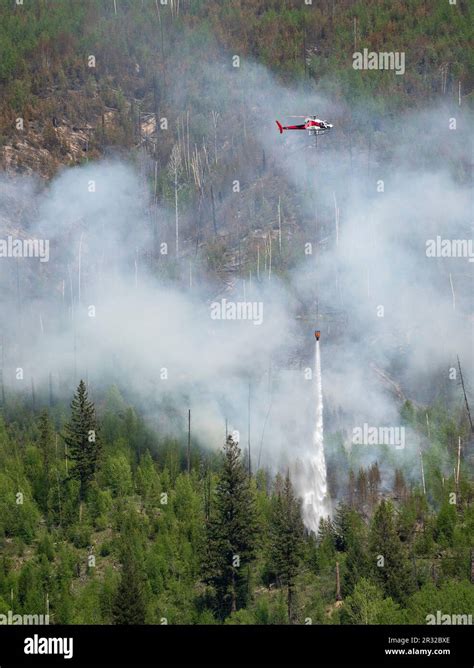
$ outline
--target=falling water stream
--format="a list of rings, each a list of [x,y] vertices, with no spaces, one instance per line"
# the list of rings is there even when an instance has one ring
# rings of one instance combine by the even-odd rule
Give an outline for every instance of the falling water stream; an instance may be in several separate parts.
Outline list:
[[[303,515],[305,524],[308,529],[317,533],[320,519],[330,514],[330,502],[327,489],[327,474],[324,450],[323,407],[322,379],[321,374],[320,343],[316,340],[315,355],[315,425],[313,435],[313,445],[311,453],[305,462],[303,497]]]

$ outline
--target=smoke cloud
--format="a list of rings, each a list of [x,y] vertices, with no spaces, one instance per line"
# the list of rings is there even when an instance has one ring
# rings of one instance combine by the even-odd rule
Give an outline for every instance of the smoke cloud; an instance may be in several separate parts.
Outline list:
[[[51,373],[56,391],[70,391],[80,377],[87,377],[93,395],[114,381],[163,433],[177,431],[184,426],[188,406],[193,410],[193,437],[208,449],[222,446],[225,426],[239,431],[244,449],[250,432],[252,462],[276,470],[298,460],[303,467],[311,458],[314,421],[314,381],[306,372],[312,365],[315,328],[320,329],[326,430],[341,431],[350,450],[352,428],[363,425],[400,425],[399,410],[404,397],[423,405],[450,391],[448,373],[458,356],[465,362],[466,380],[472,379],[472,263],[465,257],[427,257],[426,245],[429,239],[470,239],[470,198],[461,172],[470,150],[463,138],[467,121],[461,109],[456,130],[448,131],[450,109],[411,111],[396,119],[351,116],[341,102],[307,90],[281,86],[263,67],[248,63],[235,70],[226,64],[184,74],[170,92],[176,111],[191,109],[190,124],[193,134],[201,128],[204,144],[214,148],[229,183],[219,202],[220,234],[238,234],[237,219],[260,244],[259,277],[255,274],[255,256],[247,278],[218,283],[204,271],[207,251],[201,240],[195,253],[196,213],[182,209],[181,259],[174,259],[174,209],[162,202],[151,213],[146,157],[136,166],[118,161],[102,161],[65,170],[45,186],[31,177],[1,177],[0,234],[49,240],[49,263],[33,258],[0,258],[4,380],[10,392],[26,391],[33,378],[36,386],[46,385]],[[316,143],[303,132],[279,135],[274,120],[290,114],[314,114],[335,124],[334,130]],[[262,306],[262,323],[255,325],[252,319],[211,318],[211,305],[224,299],[233,304],[251,302]],[[193,96],[205,85],[210,118],[192,114]],[[282,275],[279,266],[278,201],[282,220],[282,254],[293,259],[293,267]],[[419,444],[408,434],[406,448],[391,454],[395,458],[415,457]],[[220,113],[216,142],[211,119],[211,110]],[[274,266],[270,271],[268,249],[271,235]],[[240,193],[231,187],[238,180]]]

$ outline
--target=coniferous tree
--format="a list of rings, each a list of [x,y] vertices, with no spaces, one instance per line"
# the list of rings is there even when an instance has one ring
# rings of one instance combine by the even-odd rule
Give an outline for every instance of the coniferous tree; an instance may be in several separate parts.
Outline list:
[[[347,551],[350,545],[356,540],[360,538],[357,533],[361,525],[361,521],[357,512],[350,508],[347,504],[342,502],[337,507],[333,523],[335,538],[336,549],[339,551]]]
[[[345,597],[351,594],[357,583],[363,577],[368,577],[370,569],[369,567],[366,549],[357,541],[353,542],[348,549],[345,565],[345,574],[343,579],[342,590],[343,596]]]
[[[390,596],[395,600],[401,602],[413,591],[413,580],[409,562],[395,527],[392,503],[382,500],[375,513],[369,533],[369,547],[372,572],[376,581],[382,586],[386,596]]]
[[[145,537],[139,516],[135,511],[131,510],[123,519],[120,528],[120,557],[122,568],[120,583],[113,598],[111,607],[112,617],[115,624],[134,625],[145,623],[147,597],[145,573]]]
[[[321,544],[325,543],[331,547],[331,551],[335,550],[334,549],[335,543],[335,532],[333,523],[329,517],[322,517],[319,522],[318,531],[318,542]]]
[[[333,568],[335,564],[335,553],[336,537],[333,525],[331,520],[328,516],[327,518],[321,517],[319,522],[317,538],[317,570],[322,571]]]
[[[136,556],[130,547],[125,547],[122,558],[122,571],[119,585],[113,601],[112,612],[114,623],[118,625],[136,625],[145,623],[146,605],[143,574]]]
[[[337,550],[346,553],[345,572],[342,582],[342,591],[344,596],[349,595],[360,578],[368,576],[369,572],[367,554],[365,525],[358,512],[350,508],[346,503],[340,503],[337,509],[334,521],[334,526],[336,546]]]
[[[215,588],[217,603],[217,611],[220,617],[224,618],[244,605],[248,597],[248,588],[249,566],[254,556],[256,544],[256,516],[254,495],[248,473],[242,464],[240,448],[229,434],[224,449],[224,459],[223,468],[217,485],[213,509],[207,528],[207,546],[204,564],[204,580]]]
[[[87,488],[94,476],[99,464],[100,448],[100,442],[98,438],[98,431],[94,405],[89,399],[85,383],[81,380],[71,404],[71,420],[66,424],[64,437],[68,450],[68,455],[72,465],[71,477],[80,481],[80,497],[82,501],[85,497]]]
[[[274,499],[270,523],[271,545],[271,554],[272,564],[280,584],[287,587],[287,609],[289,623],[293,617],[293,596],[296,576],[298,572],[302,556],[304,529],[301,511],[301,501],[295,496],[288,472],[282,490],[277,493]]]

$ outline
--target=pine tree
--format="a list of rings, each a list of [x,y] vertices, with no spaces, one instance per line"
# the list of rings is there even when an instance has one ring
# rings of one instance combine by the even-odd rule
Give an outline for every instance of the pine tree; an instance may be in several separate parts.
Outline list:
[[[322,517],[319,522],[318,529],[318,540],[319,544],[327,544],[330,548],[331,552],[335,552],[334,551],[336,540],[335,532],[333,524],[329,517],[326,518]]]
[[[204,580],[215,588],[217,603],[217,611],[220,617],[224,618],[245,604],[248,596],[248,580],[250,563],[254,557],[256,538],[256,520],[255,501],[250,479],[242,463],[240,449],[230,435],[224,447],[224,461],[213,504],[213,512],[207,526],[207,546],[204,564]]]
[[[399,602],[403,602],[413,589],[413,580],[410,565],[402,544],[396,530],[393,515],[393,508],[390,502],[382,500],[375,513],[371,526],[369,536],[369,547],[372,572],[376,580],[383,588],[386,595]]]
[[[283,489],[277,493],[273,501],[272,513],[270,519],[271,551],[272,564],[280,584],[287,587],[287,604],[288,620],[291,624],[293,616],[293,596],[295,579],[298,572],[302,556],[304,529],[301,511],[301,501],[295,496],[288,472],[283,485]]]
[[[335,539],[336,549],[339,551],[346,551],[351,543],[354,539],[356,521],[358,517],[357,513],[350,508],[350,506],[342,502],[337,507],[333,524],[335,535]]]
[[[80,481],[80,500],[84,500],[87,488],[94,476],[99,464],[100,446],[94,404],[89,400],[85,383],[81,380],[71,404],[71,420],[66,425],[64,439],[68,449],[68,454],[72,464],[71,477]]]
[[[143,574],[136,556],[131,548],[127,547],[124,551],[122,558],[122,571],[119,585],[113,601],[112,612],[114,623],[118,625],[136,625],[145,623],[146,605]]]
[[[319,521],[317,540],[316,565],[319,572],[328,571],[333,569],[335,565],[335,553],[336,537],[333,525],[331,520],[328,516],[327,518],[321,517]]]
[[[145,624],[147,596],[145,569],[145,548],[146,536],[138,513],[131,509],[127,515],[123,516],[120,523],[120,558],[122,566],[121,579],[112,601],[111,610],[114,624],[130,625]]]
[[[346,597],[352,593],[357,583],[364,577],[369,577],[370,573],[370,569],[367,557],[366,547],[358,540],[353,540],[348,548],[345,566],[345,573],[343,578],[342,591],[343,596]]]

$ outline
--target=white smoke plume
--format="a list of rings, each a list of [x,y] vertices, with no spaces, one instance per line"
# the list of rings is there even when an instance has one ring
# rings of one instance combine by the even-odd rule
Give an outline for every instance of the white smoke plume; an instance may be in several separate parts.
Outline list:
[[[162,432],[181,430],[189,406],[193,415],[193,436],[203,447],[220,448],[227,418],[229,428],[239,430],[242,448],[247,448],[249,421],[252,462],[277,470],[297,460],[311,462],[317,448],[316,483],[312,492],[325,507],[326,492],[322,474],[323,448],[312,439],[314,382],[304,375],[310,365],[314,328],[322,329],[325,406],[331,416],[331,429],[345,432],[349,448],[351,430],[360,423],[398,425],[401,400],[381,379],[380,370],[396,381],[403,396],[421,403],[434,400],[449,387],[448,372],[458,354],[465,363],[466,380],[472,379],[472,264],[465,258],[428,258],[425,243],[438,235],[454,239],[470,238],[470,199],[464,180],[433,158],[444,144],[450,160],[465,165],[469,149],[461,138],[466,118],[461,111],[457,131],[448,133],[449,109],[407,113],[402,120],[382,119],[382,129],[375,130],[375,118],[354,126],[342,105],[302,88],[296,90],[277,84],[264,68],[248,63],[237,73],[227,66],[208,68],[201,75],[209,82],[209,109],[217,109],[224,121],[219,138],[219,158],[229,172],[229,191],[222,193],[221,213],[242,211],[249,229],[271,230],[274,249],[278,244],[277,203],[280,196],[283,223],[282,248],[295,259],[295,268],[282,279],[262,266],[260,280],[237,281],[225,297],[234,302],[250,301],[263,304],[263,324],[255,325],[252,320],[211,319],[210,303],[223,297],[213,280],[206,281],[202,271],[189,282],[186,275],[199,267],[190,250],[194,247],[193,214],[186,213],[182,230],[182,257],[176,268],[181,280],[174,282],[163,268],[173,262],[174,210],[163,203],[150,219],[146,181],[135,167],[112,160],[62,171],[45,189],[27,177],[4,177],[1,182],[0,233],[49,239],[51,261],[40,265],[36,259],[0,258],[4,382],[10,392],[28,392],[32,378],[38,388],[52,375],[56,393],[70,393],[79,378],[86,376],[93,393],[114,381]],[[279,136],[274,121],[290,113],[315,114],[336,124],[334,130],[311,147],[306,133]],[[185,77],[172,92],[177,110],[190,107]],[[247,163],[235,165],[227,154],[233,141],[242,143]],[[267,176],[258,182],[256,162],[265,150]],[[416,456],[418,443],[410,443],[393,457]],[[191,124],[211,128],[210,119],[191,117]],[[230,109],[240,124],[229,127],[224,120]],[[158,252],[163,241],[170,243],[167,256]],[[231,192],[234,179],[240,180],[241,193]],[[306,523],[314,530],[317,512]],[[256,203],[262,200],[266,209],[260,215]],[[338,311],[338,318],[329,318],[328,311]]]

